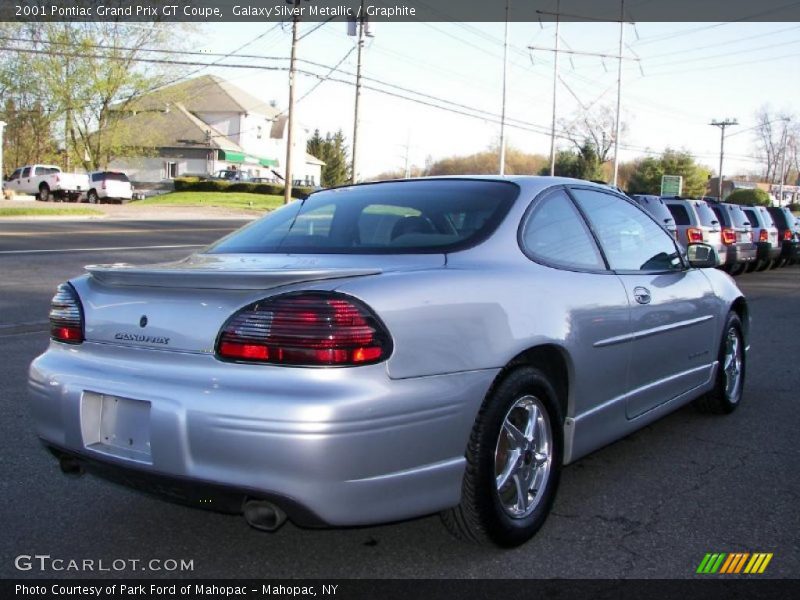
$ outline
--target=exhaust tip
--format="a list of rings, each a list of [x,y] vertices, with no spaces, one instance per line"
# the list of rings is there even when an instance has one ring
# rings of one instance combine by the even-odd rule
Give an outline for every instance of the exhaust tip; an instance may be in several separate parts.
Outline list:
[[[64,455],[59,458],[59,465],[62,473],[72,476],[81,476],[84,472],[83,466],[75,458]]]
[[[273,532],[279,529],[285,522],[287,518],[286,514],[278,507],[270,502],[263,500],[249,499],[244,502],[243,512],[246,522],[255,529],[262,531]]]

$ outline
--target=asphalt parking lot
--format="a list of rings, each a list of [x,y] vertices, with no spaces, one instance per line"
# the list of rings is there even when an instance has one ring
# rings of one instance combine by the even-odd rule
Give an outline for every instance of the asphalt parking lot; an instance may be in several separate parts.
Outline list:
[[[192,572],[124,571],[87,573],[83,576],[290,577],[351,578],[369,577],[462,578],[570,577],[593,578],[690,578],[706,552],[771,552],[775,555],[763,577],[796,577],[800,571],[800,449],[797,444],[800,341],[800,266],[747,275],[736,279],[750,300],[752,332],[745,397],[740,410],[727,417],[703,416],[688,407],[566,468],[553,514],[535,539],[519,549],[503,551],[464,544],[451,538],[435,516],[379,527],[327,530],[299,529],[290,523],[273,535],[250,530],[243,519],[174,505],[89,477],[74,479],[62,476],[55,461],[38,444],[26,404],[27,364],[48,345],[47,309],[56,284],[82,272],[82,265],[101,262],[155,262],[180,258],[240,225],[234,221],[154,222],[0,222],[0,406],[0,490],[3,500],[0,504],[0,577],[64,576],[60,572],[17,571],[13,558],[23,554],[45,554],[67,560],[164,559],[193,560]]]

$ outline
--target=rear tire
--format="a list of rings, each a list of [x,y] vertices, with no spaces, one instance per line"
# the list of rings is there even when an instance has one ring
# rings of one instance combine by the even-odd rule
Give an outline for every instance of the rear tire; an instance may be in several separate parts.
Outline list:
[[[714,414],[730,414],[738,407],[741,402],[744,387],[746,371],[746,363],[745,344],[741,321],[735,312],[730,312],[726,320],[718,355],[718,365],[714,389],[704,396],[694,401],[694,405],[700,412]]]
[[[466,452],[467,465],[463,482],[461,502],[458,506],[441,514],[444,524],[455,536],[468,541],[493,544],[503,547],[514,547],[526,542],[541,528],[549,513],[557,491],[563,454],[563,421],[555,389],[547,373],[532,367],[520,367],[508,373],[486,398],[475,422]]]
[[[96,191],[91,189],[87,195],[87,199],[88,203],[93,204],[98,204],[99,202],[99,198]]]
[[[39,187],[39,199],[44,202],[48,202],[51,196],[49,187],[45,183]]]

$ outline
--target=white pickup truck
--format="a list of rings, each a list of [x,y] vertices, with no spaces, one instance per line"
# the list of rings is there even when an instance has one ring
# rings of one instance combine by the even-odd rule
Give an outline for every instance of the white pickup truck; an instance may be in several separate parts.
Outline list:
[[[87,174],[61,172],[59,167],[51,165],[29,165],[16,169],[6,183],[4,188],[19,194],[27,194],[36,196],[40,201],[48,201],[52,199],[59,201],[80,201],[81,197],[89,187],[89,179]]]

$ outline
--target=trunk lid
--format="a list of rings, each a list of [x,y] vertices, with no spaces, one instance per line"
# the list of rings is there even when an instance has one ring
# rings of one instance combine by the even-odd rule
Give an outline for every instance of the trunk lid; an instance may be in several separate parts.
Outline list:
[[[90,276],[72,280],[83,304],[86,341],[168,351],[212,353],[220,330],[228,319],[243,306],[284,291],[288,285],[307,283],[309,289],[335,289],[344,278],[372,276],[391,271],[439,268],[445,265],[444,255],[354,256],[350,255],[222,255],[200,254],[181,261],[147,266],[117,265],[91,265],[86,267]]]

